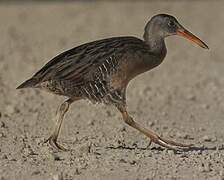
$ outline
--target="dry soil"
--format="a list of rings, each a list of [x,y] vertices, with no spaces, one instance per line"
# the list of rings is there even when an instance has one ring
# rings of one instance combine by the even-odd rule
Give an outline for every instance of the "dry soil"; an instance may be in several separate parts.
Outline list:
[[[103,1],[95,2],[45,3],[0,4],[0,166],[0,180],[7,180],[19,179],[24,180],[67,180],[71,179],[80,180],[99,180],[126,179],[130,180],[171,179],[204,179],[219,180],[224,179],[224,87],[223,35],[224,2],[220,1],[145,1],[141,2],[133,1],[121,2]],[[130,83],[127,94],[128,108],[131,114],[138,122],[155,131],[165,137],[185,143],[194,143],[197,148],[193,150],[184,152],[176,152],[164,149],[154,144],[149,147],[149,140],[140,133],[124,124],[118,111],[114,108],[101,105],[93,105],[85,101],[81,101],[73,104],[65,119],[59,141],[71,150],[67,152],[55,152],[44,141],[50,134],[54,126],[53,117],[58,106],[65,98],[32,89],[16,90],[15,88],[22,82],[28,78],[48,61],[58,53],[86,42],[107,37],[127,35],[142,37],[144,26],[151,16],[158,13],[168,13],[176,16],[183,25],[209,44],[210,50],[203,49],[179,37],[170,37],[166,39],[168,54],[165,60],[159,67],[136,78]]]

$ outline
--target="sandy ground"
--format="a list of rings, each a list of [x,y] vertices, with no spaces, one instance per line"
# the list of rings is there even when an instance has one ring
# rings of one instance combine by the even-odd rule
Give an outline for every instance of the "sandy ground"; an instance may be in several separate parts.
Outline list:
[[[224,70],[223,51],[223,23],[224,15],[223,10],[224,2],[220,1],[180,1],[169,2],[145,2],[133,3],[129,2],[117,3],[109,2],[87,3],[78,2],[74,3],[28,4],[18,5],[0,4],[0,151],[0,180],[22,179],[47,180],[74,180],[125,179],[131,180],[170,179],[205,179],[218,180],[224,179]],[[119,113],[112,107],[98,106],[82,101],[73,104],[64,122],[59,141],[71,150],[67,152],[54,152],[44,141],[50,134],[54,126],[53,117],[57,107],[65,98],[31,89],[19,90],[15,89],[20,83],[28,78],[50,59],[60,52],[85,42],[107,37],[122,35],[131,35],[142,37],[144,25],[150,17],[158,13],[169,13],[175,15],[183,25],[208,43],[210,50],[205,50],[179,37],[168,38],[166,42],[168,49],[168,54],[165,61],[157,68],[136,78],[130,83],[127,94],[128,106],[131,115],[140,123],[166,137],[185,143],[193,143],[200,148],[185,152],[175,152],[161,148],[154,144],[149,147],[149,140],[140,133],[124,124]]]

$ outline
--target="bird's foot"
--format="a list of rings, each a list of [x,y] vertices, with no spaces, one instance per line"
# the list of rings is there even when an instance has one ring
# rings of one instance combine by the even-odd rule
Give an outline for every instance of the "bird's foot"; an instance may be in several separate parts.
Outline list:
[[[67,149],[61,145],[57,143],[57,138],[56,137],[52,135],[53,136],[50,136],[46,141],[45,139],[44,143],[50,142],[48,143],[55,149],[59,151],[68,151],[68,149]]]
[[[153,141],[154,143],[166,148],[174,150],[184,150],[192,148],[194,146],[191,144],[184,144],[172,141],[173,140],[168,140],[159,136],[156,137],[151,139],[152,143]]]

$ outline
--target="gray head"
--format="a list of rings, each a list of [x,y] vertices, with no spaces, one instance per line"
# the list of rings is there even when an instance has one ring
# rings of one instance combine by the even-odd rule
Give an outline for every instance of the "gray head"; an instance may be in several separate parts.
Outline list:
[[[150,36],[152,36],[160,38],[164,38],[168,36],[175,35],[179,35],[184,37],[194,42],[200,46],[208,49],[208,47],[205,43],[188,31],[178,22],[176,18],[170,15],[164,14],[160,14],[153,16],[147,24],[146,23],[144,37],[145,41],[150,40]]]

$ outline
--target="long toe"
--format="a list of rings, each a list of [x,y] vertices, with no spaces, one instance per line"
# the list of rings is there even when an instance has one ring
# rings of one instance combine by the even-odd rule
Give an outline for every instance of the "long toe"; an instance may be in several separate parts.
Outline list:
[[[68,149],[67,149],[61,145],[57,143],[57,139],[53,136],[50,136],[45,142],[45,143],[49,142],[50,145],[55,149],[59,151],[68,151]]]
[[[161,140],[173,146],[181,147],[182,148],[186,148],[184,149],[189,148],[193,147],[193,144],[184,144],[172,141],[172,140],[165,139],[160,137],[160,141]]]
[[[189,145],[185,144],[179,143],[169,140],[159,137],[157,138],[152,140],[154,143],[166,148],[174,150],[185,150],[191,148],[192,146],[190,143]]]

